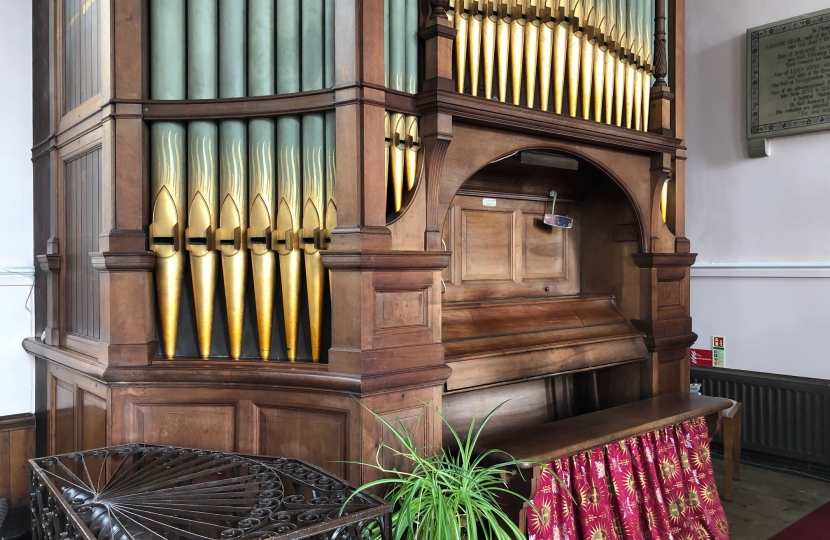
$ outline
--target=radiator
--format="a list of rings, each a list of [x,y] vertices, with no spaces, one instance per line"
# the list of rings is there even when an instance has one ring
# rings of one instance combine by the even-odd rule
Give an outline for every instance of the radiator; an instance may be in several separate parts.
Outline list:
[[[742,448],[756,453],[830,467],[830,381],[719,368],[692,367],[691,372],[691,381],[702,384],[701,394],[728,398],[741,402],[743,407]]]

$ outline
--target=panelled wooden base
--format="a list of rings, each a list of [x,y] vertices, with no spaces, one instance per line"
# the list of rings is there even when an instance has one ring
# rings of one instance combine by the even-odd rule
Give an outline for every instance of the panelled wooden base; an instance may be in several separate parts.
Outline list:
[[[367,481],[372,472],[346,462],[374,461],[381,440],[389,441],[388,435],[371,410],[390,420],[397,418],[413,430],[420,445],[440,444],[440,420],[429,407],[440,410],[442,389],[449,370],[444,365],[403,373],[372,377],[330,372],[326,364],[275,362],[236,362],[225,359],[158,361],[142,368],[106,368],[82,363],[78,357],[30,339],[24,345],[46,360],[48,368],[49,454],[57,454],[133,442],[202,448],[219,451],[288,456],[305,459],[353,482]],[[388,450],[381,452],[381,458],[394,464],[394,456]]]

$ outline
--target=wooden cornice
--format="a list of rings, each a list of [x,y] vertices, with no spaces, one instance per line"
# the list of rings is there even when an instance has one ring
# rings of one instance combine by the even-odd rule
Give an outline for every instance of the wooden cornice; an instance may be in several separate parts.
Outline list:
[[[641,268],[670,267],[691,267],[694,263],[698,253],[634,253],[632,256],[636,265]]]
[[[31,413],[20,413],[22,414],[17,414],[0,417],[0,431],[7,431],[32,428],[35,428],[35,416]]]
[[[47,273],[59,272],[61,265],[61,256],[58,254],[43,254],[35,256],[41,269],[41,270]]]
[[[243,360],[237,361],[221,358],[203,360],[199,359],[154,360],[148,366],[109,367],[88,356],[63,348],[52,346],[33,338],[23,340],[23,348],[32,355],[49,360],[111,386],[125,385],[132,386],[143,384],[156,385],[198,384],[223,385],[249,385],[256,386],[301,388],[366,395],[395,389],[418,388],[442,383],[450,376],[450,368],[444,365],[424,367],[368,376],[330,371],[329,364],[301,362]]]
[[[154,252],[145,251],[141,252],[99,252],[90,254],[93,267],[100,272],[147,272],[152,271],[155,267],[157,257]]]
[[[451,252],[435,251],[352,251],[328,250],[322,251],[323,263],[325,267],[331,270],[385,270],[390,271],[427,270],[442,270],[448,266]]]
[[[452,115],[454,122],[458,121],[506,130],[566,139],[626,150],[649,153],[654,152],[668,153],[674,156],[682,146],[682,141],[672,137],[629,129],[568,116],[462,94],[457,92],[438,89],[422,92],[415,98],[422,114],[441,113]]]

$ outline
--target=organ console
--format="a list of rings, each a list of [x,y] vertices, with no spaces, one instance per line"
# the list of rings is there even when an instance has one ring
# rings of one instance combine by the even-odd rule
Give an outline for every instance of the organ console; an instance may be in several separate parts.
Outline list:
[[[47,74],[35,71],[35,87],[48,89],[34,106],[51,120],[35,129],[34,163],[37,204],[49,221],[35,230],[43,288],[37,304],[38,336],[23,343],[38,360],[38,392],[49,411],[48,454],[135,442],[298,457],[359,483],[376,474],[354,463],[379,457],[394,467],[395,453],[379,445],[389,434],[365,408],[404,423],[423,447],[449,445],[433,406],[458,428],[509,399],[487,428],[488,436],[579,417],[689,389],[688,348],[695,340],[689,315],[689,269],[695,258],[684,235],[684,0],[127,0],[115,2],[35,1],[35,58],[51,58]],[[85,39],[63,39],[69,24],[85,20]]]

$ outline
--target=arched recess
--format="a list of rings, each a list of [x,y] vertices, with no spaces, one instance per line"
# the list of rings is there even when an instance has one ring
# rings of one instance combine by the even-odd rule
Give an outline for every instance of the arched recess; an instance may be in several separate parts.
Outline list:
[[[463,184],[478,171],[492,162],[521,150],[550,150],[570,154],[588,161],[606,174],[618,185],[628,198],[635,212],[639,227],[640,251],[645,253],[651,251],[655,239],[651,235],[656,228],[661,237],[666,233],[671,234],[663,223],[662,231],[655,221],[655,216],[662,223],[660,216],[658,188],[668,171],[656,170],[652,156],[588,144],[558,140],[464,124],[456,123],[453,127],[453,136],[444,158],[438,189],[437,203],[428,200],[427,212],[442,233],[447,214],[454,197]],[[651,182],[644,182],[643,178],[650,178]]]

